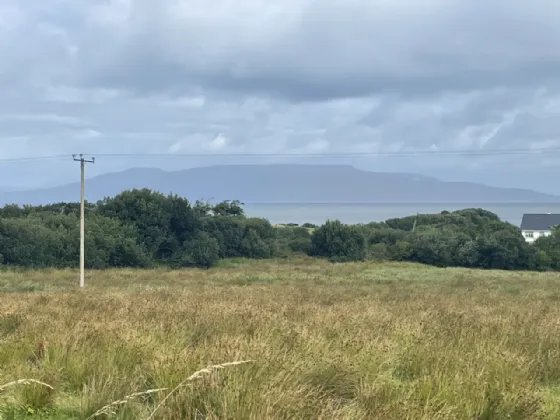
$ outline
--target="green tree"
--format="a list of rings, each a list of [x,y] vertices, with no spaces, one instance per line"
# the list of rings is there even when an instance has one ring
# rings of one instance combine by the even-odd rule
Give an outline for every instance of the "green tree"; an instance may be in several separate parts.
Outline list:
[[[145,248],[136,242],[137,232],[135,227],[128,225],[124,225],[118,220],[95,215],[91,215],[87,220],[86,227],[85,246],[86,258],[85,262],[87,267],[94,268],[125,267],[147,267],[151,265],[152,261]],[[79,237],[77,230],[75,236],[76,244]]]
[[[242,255],[241,245],[245,234],[245,223],[243,218],[235,218],[223,216],[205,216],[202,220],[202,230],[209,234],[217,240],[219,247],[219,254],[220,258],[228,258],[241,257]]]
[[[453,255],[449,245],[451,237],[448,233],[447,235],[437,231],[429,231],[427,232],[423,232],[413,237],[412,246],[412,251],[410,256],[410,260],[421,263],[439,266],[448,266],[453,264]]]
[[[482,235],[478,237],[477,242],[479,257],[478,266],[482,268],[501,269],[525,269],[529,267],[529,254],[528,246],[525,242],[521,234],[516,234],[506,229],[497,232],[491,235]]]
[[[27,267],[60,267],[65,265],[64,256],[65,255],[64,248],[67,238],[64,231],[53,230],[43,225],[39,219],[26,217],[17,219],[0,219],[0,253],[3,259],[3,264]]]
[[[241,244],[241,253],[244,257],[251,258],[261,259],[265,258],[269,258],[273,255],[273,251],[269,243],[259,236],[256,229],[250,228],[245,232],[245,234]]]
[[[166,195],[146,189],[139,190],[135,189],[126,191],[112,198],[106,198],[98,204],[98,213],[106,217],[120,220],[123,224],[134,225],[138,232],[138,243],[146,249],[154,258],[165,259],[169,258],[177,252],[182,252],[181,248],[186,240],[192,237],[200,228],[200,222],[187,199],[173,195]]]
[[[214,205],[211,209],[214,215],[219,216],[245,216],[242,206],[244,204],[237,200],[229,201],[231,200],[226,200]]]
[[[536,252],[534,259],[534,265],[539,269],[547,269],[560,270],[560,227],[553,227],[552,231],[550,236],[544,236],[540,237],[535,241],[533,246]]]
[[[214,265],[219,259],[219,246],[217,240],[205,232],[198,232],[193,238],[184,244],[183,253],[178,260],[178,265],[185,267],[197,267],[208,268]]]
[[[367,242],[363,230],[356,226],[346,225],[337,220],[333,221],[329,220],[313,232],[311,239],[311,255],[326,257],[333,261],[340,262],[365,260],[367,253]]]

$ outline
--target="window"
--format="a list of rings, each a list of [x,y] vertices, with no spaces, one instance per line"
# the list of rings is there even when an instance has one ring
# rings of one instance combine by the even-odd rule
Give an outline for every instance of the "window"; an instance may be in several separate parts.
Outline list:
[[[525,232],[525,237],[528,238],[533,238],[533,232]]]

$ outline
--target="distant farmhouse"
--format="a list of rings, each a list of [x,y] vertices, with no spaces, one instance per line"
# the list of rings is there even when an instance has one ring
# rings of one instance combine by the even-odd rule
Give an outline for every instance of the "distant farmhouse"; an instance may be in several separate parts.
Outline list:
[[[560,214],[555,214],[547,213],[545,214],[524,214],[522,219],[521,228],[523,236],[528,243],[531,243],[540,237],[550,235],[553,227],[560,224]]]

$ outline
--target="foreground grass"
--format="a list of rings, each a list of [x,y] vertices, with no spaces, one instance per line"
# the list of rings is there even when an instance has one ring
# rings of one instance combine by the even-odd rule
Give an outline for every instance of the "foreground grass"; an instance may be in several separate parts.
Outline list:
[[[295,261],[227,262],[212,270],[113,270],[88,273],[85,290],[78,290],[75,271],[10,271],[0,273],[0,418],[84,419],[108,404],[133,393],[168,388],[164,391],[144,394],[113,408],[117,419],[146,419],[162,401],[154,419],[513,419],[560,418],[560,275],[431,268],[417,265],[363,263],[334,265],[318,260],[306,259]],[[209,365],[241,360],[255,360],[248,364],[212,371],[178,388],[166,399],[170,391],[196,371]],[[40,368],[26,361],[39,341],[45,339],[50,343]],[[34,383],[1,389],[2,384],[26,377],[51,385],[54,389]]]

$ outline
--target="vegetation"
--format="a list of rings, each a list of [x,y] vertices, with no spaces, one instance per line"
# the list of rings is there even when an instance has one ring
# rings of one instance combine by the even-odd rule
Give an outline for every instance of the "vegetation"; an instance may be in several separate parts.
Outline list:
[[[85,419],[99,411],[116,413],[102,418],[146,420],[155,411],[153,419],[349,419],[556,419],[560,417],[560,312],[560,274],[430,267],[411,263],[382,263],[370,262],[331,264],[324,259],[299,258],[287,260],[223,260],[214,269],[116,269],[87,271],[86,288],[78,293],[76,270],[5,270],[0,273],[0,378],[0,419]],[[210,365],[250,360],[254,362],[207,372],[199,378],[185,383],[192,373]],[[29,363],[29,358],[41,340],[49,341],[38,363]],[[50,387],[29,381],[3,387],[20,379],[32,379]]]
[[[144,189],[126,191],[112,198],[107,198],[95,204],[88,203],[86,211],[86,266],[90,268],[167,266],[174,267],[210,267],[220,259],[234,257],[267,258],[277,254],[277,240],[275,230],[267,220],[246,218],[239,201],[222,202],[215,205],[199,202],[192,204],[186,199],[173,195],[165,195]],[[6,206],[0,209],[0,262],[6,265],[28,267],[75,267],[79,258],[79,205],[72,203],[58,203],[45,206]],[[290,243],[285,243],[286,249],[290,248]]]
[[[560,268],[560,230],[555,229],[550,237],[538,239],[533,245],[529,245],[523,237],[519,228],[501,220],[494,214],[482,209],[466,209],[453,212],[419,215],[356,226],[344,225],[337,221],[329,221],[314,231],[311,240],[312,254],[327,257],[334,261],[354,261],[366,259],[381,260],[408,261],[444,267],[455,266],[474,268],[516,270],[556,270]]]
[[[87,286],[77,294],[79,206],[71,202],[42,206],[4,206],[0,213],[0,420],[31,418],[42,419],[313,419],[322,418],[343,419],[555,419],[560,417],[560,372],[559,295],[560,274],[547,271],[560,270],[560,230],[528,246],[518,228],[479,208],[415,216],[362,225],[348,225],[332,220],[318,227],[310,224],[273,226],[264,219],[245,217],[241,202],[231,201],[213,205],[146,190],[132,190],[87,206],[86,241]]]
[[[520,270],[560,270],[560,230],[548,238],[539,238],[534,245],[527,245],[519,228],[501,220],[494,214],[480,208],[413,216],[362,225],[345,225],[338,221],[327,221],[323,226],[290,224],[273,226],[266,220],[246,217],[239,201],[222,202],[214,205],[200,202],[191,203],[184,198],[173,195],[165,195],[145,189],[126,191],[118,195],[87,206],[86,240],[87,268],[175,266],[212,268],[220,259],[241,257],[260,259],[283,257],[304,254],[326,258],[334,262],[363,261],[410,261],[444,267],[457,266],[476,268]],[[0,209],[0,264],[27,267],[76,267],[79,255],[79,206],[74,203],[59,203],[46,206],[6,206]]]

